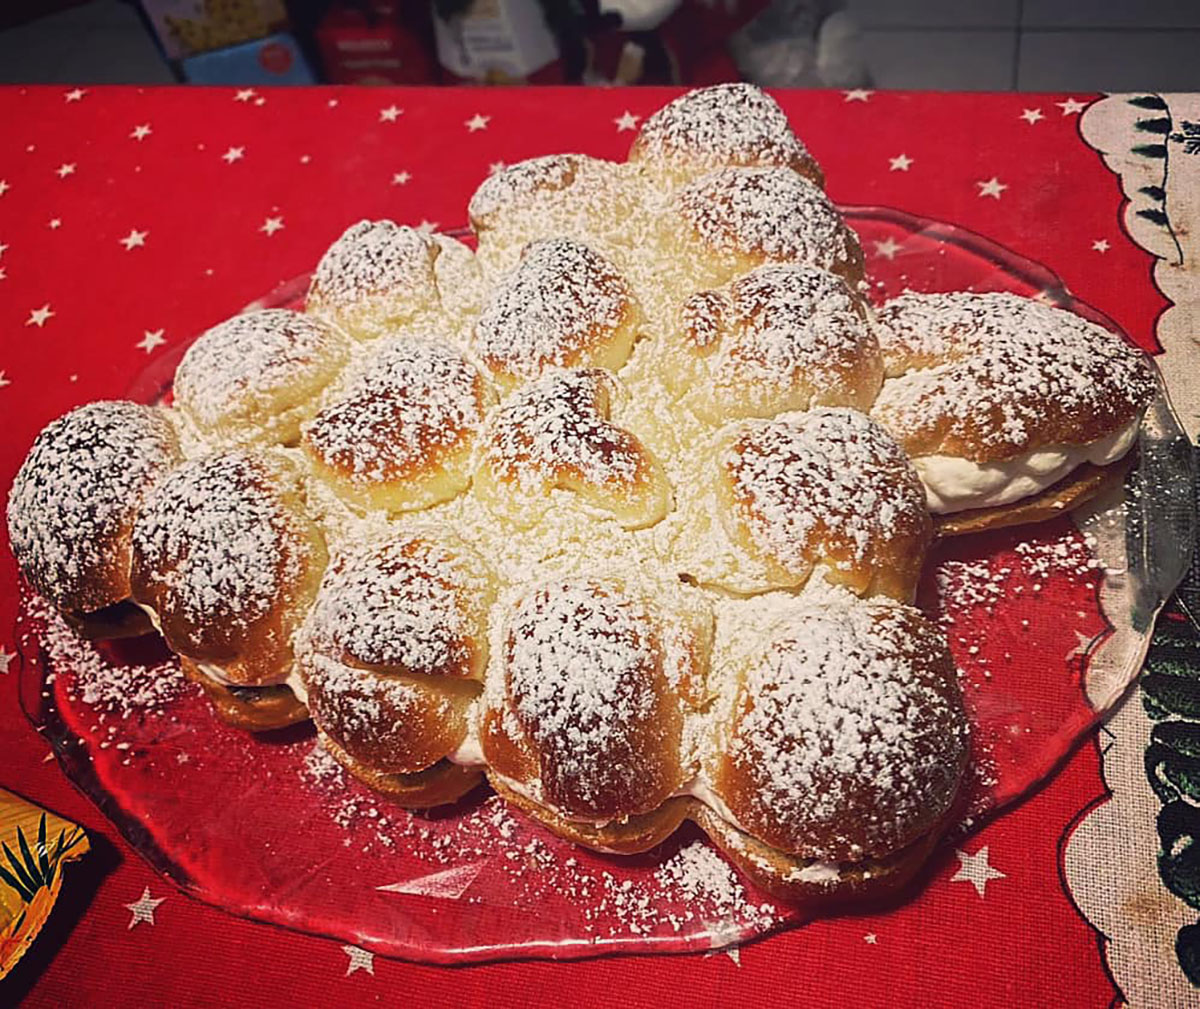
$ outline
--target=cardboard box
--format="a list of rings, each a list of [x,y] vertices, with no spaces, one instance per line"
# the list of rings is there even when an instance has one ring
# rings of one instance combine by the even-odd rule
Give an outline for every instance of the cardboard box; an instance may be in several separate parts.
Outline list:
[[[303,56],[294,38],[288,33],[278,33],[264,39],[190,57],[181,61],[180,65],[185,79],[190,83],[222,85],[282,85],[315,83],[315,76]]]
[[[359,85],[414,85],[431,83],[436,80],[436,68],[431,55],[427,7],[419,14],[411,8],[402,12],[397,3],[377,2],[367,10],[336,5],[323,18],[315,33],[325,78],[329,83]]]
[[[493,83],[513,83],[537,78],[537,72],[551,66],[559,57],[558,43],[547,26],[538,0],[474,0],[464,12],[448,20],[435,16],[434,23],[438,59],[442,67],[455,78]]]
[[[168,59],[181,59],[196,54],[224,48],[246,41],[264,38],[287,27],[287,14],[282,0],[141,0],[142,6]]]

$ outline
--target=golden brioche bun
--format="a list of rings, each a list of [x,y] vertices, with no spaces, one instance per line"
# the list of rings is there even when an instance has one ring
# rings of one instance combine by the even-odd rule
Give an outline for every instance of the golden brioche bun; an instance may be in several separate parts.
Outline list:
[[[724,684],[706,764],[712,791],[724,802],[726,819],[761,842],[790,855],[836,863],[886,857],[912,845],[942,821],[955,800],[968,756],[968,726],[956,673],[944,636],[915,609],[881,597],[863,601],[838,589],[800,605],[779,622],[759,653],[735,668],[721,670]]]
[[[512,789],[496,773],[489,773],[488,780],[493,790],[505,800],[560,837],[598,852],[628,855],[648,851],[667,839],[688,816],[691,801],[685,796],[670,798],[649,812],[602,824],[567,819],[545,805],[534,801]]]
[[[515,266],[526,244],[545,239],[578,239],[604,247],[628,245],[637,238],[638,193],[628,167],[577,154],[558,154],[526,160],[504,167],[484,180],[473,195],[467,208],[470,224],[478,238],[479,258],[489,272],[495,274]]]
[[[617,371],[629,356],[643,316],[628,284],[609,261],[582,243],[566,239],[538,241],[524,247],[518,267],[498,281],[475,324],[473,347],[494,379],[503,389],[510,390],[522,382],[538,378],[550,367],[598,366]]]
[[[508,611],[503,627],[503,654],[494,657],[482,703],[480,742],[491,775],[510,791],[523,793],[533,806],[546,807],[556,818],[601,826],[655,812],[679,789],[691,769],[684,748],[684,714],[690,707],[685,695],[703,695],[703,670],[709,645],[703,627],[679,626],[678,618],[617,580],[564,580],[528,587]]]
[[[632,145],[627,159],[655,186],[679,186],[722,167],[781,167],[793,170],[818,186],[824,186],[822,170],[792,130],[788,119],[774,99],[752,84],[732,83],[697,89],[677,98],[646,119]]]
[[[845,909],[848,905],[885,900],[901,891],[915,878],[934,850],[941,834],[941,830],[932,830],[908,846],[878,859],[870,858],[854,862],[830,863],[795,856],[774,848],[739,830],[708,807],[696,801],[689,809],[689,816],[745,876],[764,892],[781,901],[826,911]]]
[[[1007,293],[975,294],[961,293],[927,295],[911,293],[894,299],[878,310],[876,332],[888,377],[872,412],[912,457],[947,455],[982,463],[1003,462],[1044,446],[1087,445],[1115,432],[1138,418],[1157,390],[1153,370],[1143,354],[1106,329],[1062,309]]]
[[[408,336],[384,342],[368,362],[360,378],[304,426],[302,444],[316,476],[330,486],[340,499],[359,510],[376,509],[392,512],[420,510],[457,495],[469,485],[473,443],[493,394],[477,368],[456,349],[431,337]]]
[[[131,537],[137,513],[146,495],[182,460],[177,439],[167,414],[155,408],[124,401],[99,401],[82,406],[50,423],[38,436],[15,477],[8,496],[7,517],[10,542],[20,569],[34,589],[63,611],[79,618],[122,602],[130,596]]]
[[[669,345],[672,353],[661,372],[669,389],[682,399],[682,405],[712,424],[743,417],[767,417],[820,405],[870,409],[883,379],[882,363],[863,300],[833,274],[800,263],[761,266],[720,289],[695,293],[679,307],[677,331]]]
[[[434,264],[441,248],[431,237],[418,230],[386,220],[374,221],[363,220],[347,229],[324,254],[313,275],[306,302],[306,311],[325,318],[356,339],[365,340],[394,334],[396,330],[429,313],[435,313],[442,307]]]
[[[471,548],[447,533],[406,534],[341,555],[327,569],[314,606],[297,639],[297,660],[314,722],[359,764],[384,775],[421,772],[459,748],[467,734],[469,708],[480,692],[487,655],[486,618],[494,592],[491,573]]]
[[[176,370],[174,389],[175,405],[204,436],[222,445],[288,445],[297,442],[301,423],[317,412],[319,393],[335,379],[348,358],[348,340],[340,331],[319,318],[281,309],[269,309],[236,316],[207,331],[190,347]]]
[[[570,371],[554,370],[510,396],[491,415],[481,441],[478,466],[474,479],[474,493],[491,511],[524,528],[538,523],[549,505],[551,490],[570,491],[581,503],[612,515],[624,528],[637,528],[655,523],[667,512],[670,489],[660,464],[635,436],[610,421],[613,395],[618,393],[617,379],[599,368]]]
[[[729,425],[717,436],[716,475],[720,516],[730,540],[747,554],[765,564],[770,586],[802,586],[819,564],[826,579],[866,596],[881,593],[906,601],[912,600],[932,531],[919,480],[904,454],[883,430],[863,414],[844,408],[817,408],[805,413],[787,414],[772,420],[748,420]]]
[[[458,765],[443,760],[421,771],[409,774],[380,772],[352,757],[326,734],[318,731],[318,737],[325,750],[354,777],[372,789],[384,795],[403,808],[424,809],[453,803],[469,792],[484,780],[483,769]]]
[[[156,612],[162,633],[172,650],[194,662],[219,666],[225,679],[236,685],[251,686],[282,683],[293,669],[292,636],[310,606],[326,562],[326,547],[320,531],[304,512],[301,473],[284,454],[237,451],[189,460],[160,482],[147,499],[133,526],[132,598]]]
[[[187,658],[181,658],[181,667],[186,677],[200,686],[222,721],[236,728],[254,732],[270,731],[291,726],[306,721],[310,716],[304,703],[297,698],[289,686],[284,684],[250,687],[232,686],[216,680]]]
[[[658,238],[665,267],[663,280],[674,285],[677,303],[696,290],[717,287],[766,263],[800,263],[833,272],[855,290],[863,280],[863,256],[857,237],[821,189],[788,168],[725,168],[706,175],[675,193],[658,221]]]

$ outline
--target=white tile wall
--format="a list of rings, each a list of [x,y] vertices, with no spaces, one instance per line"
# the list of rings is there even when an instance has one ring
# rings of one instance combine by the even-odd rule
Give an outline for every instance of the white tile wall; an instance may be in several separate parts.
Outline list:
[[[941,28],[1012,28],[1018,23],[1019,0],[846,0],[846,8],[864,28],[888,28],[911,29],[928,27]]]
[[[1031,28],[1064,27],[1101,29],[1129,27],[1146,29],[1159,28],[1200,27],[1200,2],[1196,0],[1023,0],[1021,7],[1021,26]],[[905,7],[902,0],[893,6]]]
[[[169,83],[175,80],[161,56],[134,8],[115,0],[95,0],[84,6],[73,8],[0,32],[0,83]]]
[[[1022,31],[1016,84],[1020,90],[1171,90],[1200,91],[1200,30],[1177,29],[1172,31]]]
[[[962,31],[954,30],[908,31],[864,30],[862,34],[866,57],[874,83],[879,87],[945,90],[1010,90],[1013,86],[1017,33],[1011,29]]]
[[[847,9],[863,27],[863,44],[876,86],[935,89],[1112,90],[1128,89],[1200,90],[1200,0],[846,0]],[[174,79],[132,6],[113,0],[95,1],[0,33],[0,82],[164,82]]]

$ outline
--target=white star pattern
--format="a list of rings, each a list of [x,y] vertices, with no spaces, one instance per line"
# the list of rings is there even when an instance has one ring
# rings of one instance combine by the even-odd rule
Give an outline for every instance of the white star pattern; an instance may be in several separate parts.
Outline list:
[[[1073,658],[1079,656],[1085,656],[1098,635],[1088,635],[1075,629],[1074,633],[1077,639],[1077,643],[1075,647],[1067,653],[1066,658],[1068,662]]]
[[[496,174],[504,170],[506,166],[502,160],[490,163],[488,171],[490,176]]]
[[[1055,103],[1061,110],[1064,116],[1081,112],[1086,108],[1086,103],[1078,101],[1074,99],[1067,99],[1066,101]]]
[[[403,110],[393,104],[386,108],[380,109],[379,122],[389,122],[393,123],[397,121],[398,117],[403,114]]]
[[[4,255],[2,254],[10,247],[6,244],[0,243],[0,256]]]
[[[165,330],[161,328],[154,331],[145,331],[142,339],[134,345],[138,348],[141,349],[147,354],[151,353],[155,348],[166,343],[164,334]]]
[[[344,976],[348,976],[360,970],[363,970],[374,976],[374,954],[370,951],[351,945],[342,945],[342,949],[349,957],[348,965]]]
[[[417,227],[417,231],[427,235],[430,235],[437,231],[438,223],[436,222],[423,219]]]
[[[10,670],[10,664],[15,657],[14,653],[8,652],[5,648],[0,648],[0,674],[8,674]],[[0,377],[3,377],[3,372],[0,372]]]
[[[235,101],[242,102],[249,101],[256,97],[257,92],[252,88],[245,88],[237,91],[234,97]]]
[[[0,370],[0,388],[2,388],[11,385],[11,381],[4,370]],[[7,672],[7,664],[4,671]]]
[[[1108,251],[1110,247],[1110,243],[1104,239],[1094,240],[1091,246],[1093,250],[1102,253],[1104,253]]]
[[[236,147],[232,146],[220,157],[229,165],[243,158],[245,154],[245,148],[241,146]]]
[[[283,217],[268,217],[260,227],[259,230],[265,233],[268,237],[272,236],[278,231],[284,228],[284,224]]]
[[[613,120],[617,128],[618,132],[631,131],[637,128],[640,117],[627,110],[621,116]]]
[[[1019,118],[1032,125],[1044,118],[1044,115],[1039,108],[1027,109],[1023,110]]]
[[[60,227],[62,223],[61,219],[57,218],[52,218],[48,223],[48,227],[52,230],[56,230]]]
[[[6,279],[6,271],[4,268],[0,268],[0,280]]]
[[[978,195],[981,197],[991,197],[996,199],[1000,199],[1002,194],[1008,187],[1008,185],[999,181],[994,175],[991,179],[984,181],[977,182],[976,185],[980,187],[980,191]]]
[[[960,861],[960,867],[956,874],[952,877],[951,882],[962,881],[972,883],[981,899],[985,897],[986,885],[989,881],[1006,878],[1005,874],[990,865],[988,859],[988,846],[984,845],[976,854],[972,855],[958,849],[956,853]]]
[[[469,132],[473,133],[486,129],[490,121],[491,117],[476,113],[473,117],[465,121],[464,124]]]
[[[411,174],[407,171],[403,171],[392,174],[392,185],[405,185],[411,180]]]
[[[87,93],[86,89],[76,88],[63,94],[66,102],[76,102],[81,100]]]
[[[65,163],[60,165],[56,172],[60,178],[64,178],[75,173],[76,169],[76,163]]]
[[[123,905],[133,913],[128,928],[132,929],[137,924],[145,922],[151,925],[155,924],[154,911],[167,898],[151,898],[149,888],[145,887],[141,896],[137,901]]]
[[[306,154],[300,157],[299,160],[301,164],[307,164],[311,162],[311,156]]]
[[[890,237],[885,240],[875,242],[876,252],[880,255],[889,260],[894,260],[896,253],[903,247],[892,238]]]
[[[254,105],[260,107],[266,104],[266,98],[261,96],[254,99]]]
[[[47,320],[56,314],[51,309],[48,303],[39,308],[31,311],[30,315],[25,324],[26,326],[35,325],[42,328]]]
[[[5,180],[0,179],[0,196],[3,196],[11,187],[9,183]]]
[[[328,101],[327,104],[328,107],[331,108],[337,107],[339,103],[338,99],[334,98]]]
[[[877,934],[873,933],[868,933],[864,935],[864,942],[871,945],[876,945],[878,940]]]
[[[907,172],[915,160],[902,153],[899,155],[889,159],[890,171],[903,171]]]
[[[874,92],[870,90],[860,89],[851,89],[843,92],[845,102],[868,102]]]
[[[129,135],[130,138],[140,141],[153,132],[149,123],[145,124],[136,125]]]
[[[141,247],[145,245],[145,241],[148,235],[148,231],[140,231],[136,229],[131,229],[130,233],[118,241],[124,246],[126,251],[130,251],[136,247]]]

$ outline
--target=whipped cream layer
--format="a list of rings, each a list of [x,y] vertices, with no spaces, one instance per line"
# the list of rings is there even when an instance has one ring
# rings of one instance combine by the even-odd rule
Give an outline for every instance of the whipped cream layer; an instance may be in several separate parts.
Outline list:
[[[1006,505],[1040,492],[1062,479],[1085,462],[1100,466],[1111,464],[1124,456],[1135,442],[1141,421],[1140,416],[1108,436],[1086,444],[1045,446],[1002,462],[977,463],[962,457],[939,455],[916,457],[911,460],[925,487],[927,504],[932,514],[945,514],[970,509]]]

